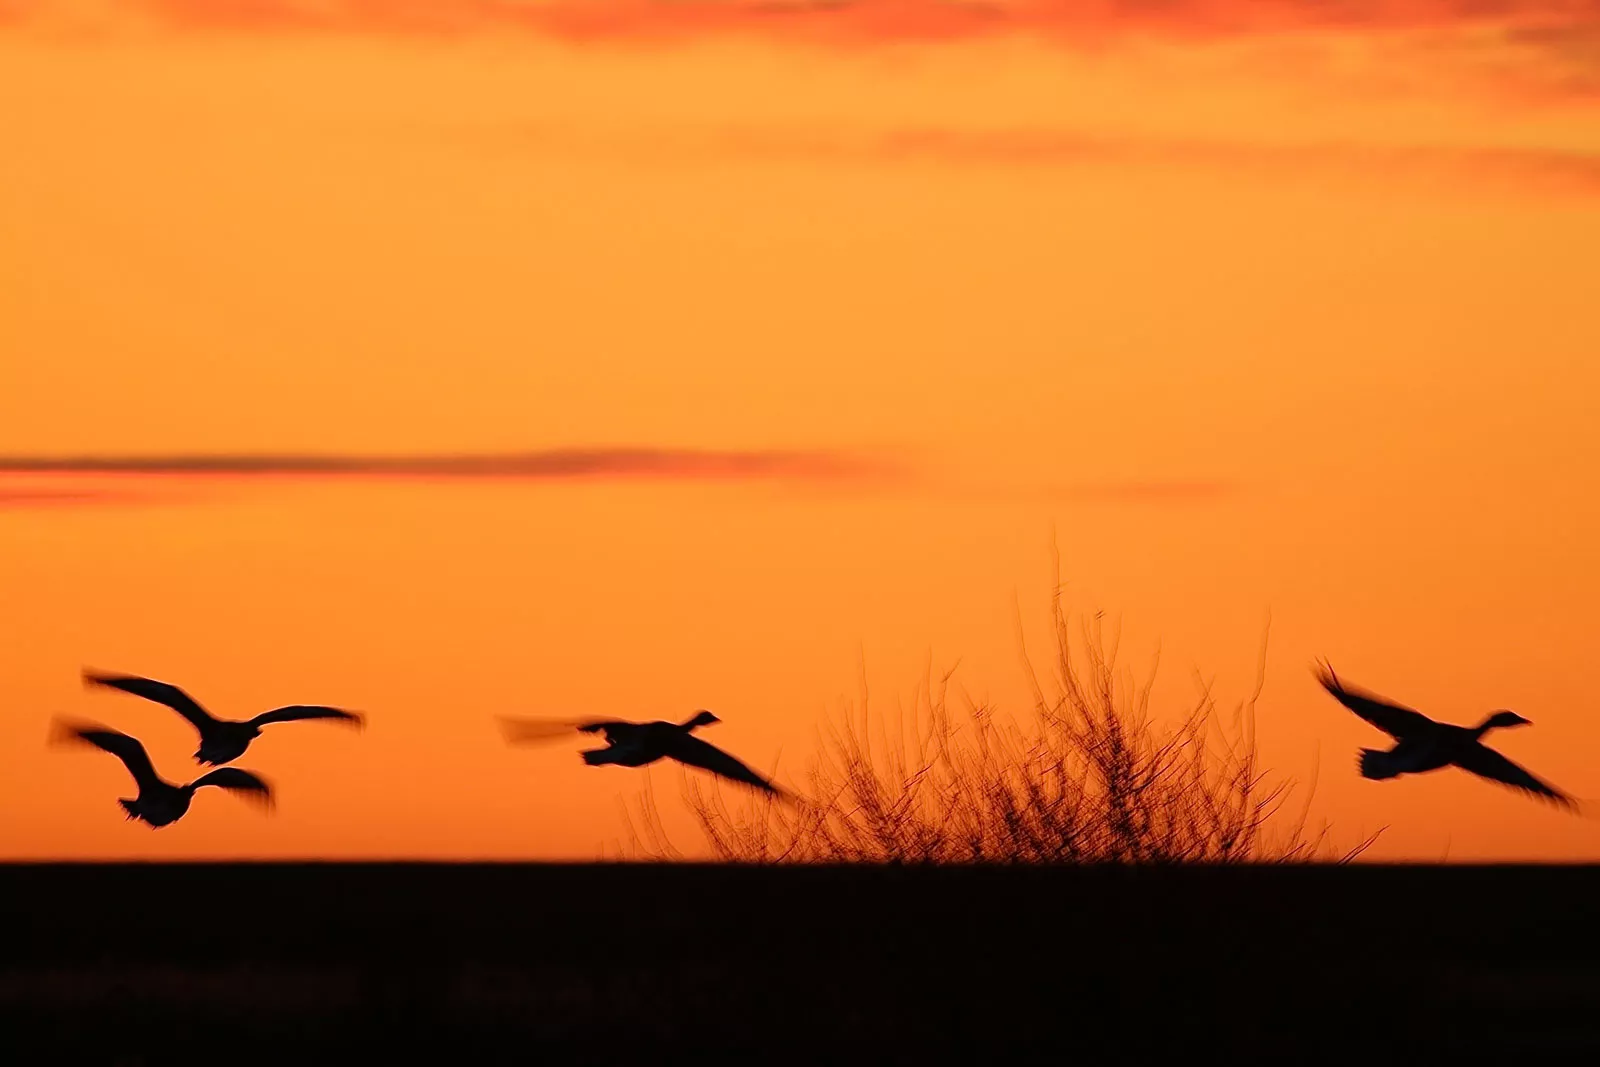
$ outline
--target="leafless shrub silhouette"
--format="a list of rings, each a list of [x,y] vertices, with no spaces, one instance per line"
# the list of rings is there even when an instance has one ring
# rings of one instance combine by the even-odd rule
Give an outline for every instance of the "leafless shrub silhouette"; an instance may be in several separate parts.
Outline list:
[[[1293,783],[1271,780],[1258,763],[1254,714],[1265,675],[1265,639],[1253,693],[1227,717],[1219,715],[1209,684],[1201,680],[1197,699],[1173,727],[1161,729],[1149,717],[1155,668],[1141,685],[1116,667],[1119,634],[1107,642],[1099,614],[1083,628],[1081,644],[1073,644],[1058,582],[1051,604],[1056,644],[1055,694],[1046,694],[1026,653],[1022,654],[1035,699],[1031,721],[1018,722],[968,699],[964,723],[950,715],[950,672],[919,687],[913,716],[897,716],[891,733],[869,715],[865,682],[856,715],[830,725],[792,806],[754,797],[729,805],[720,787],[685,779],[684,797],[715,859],[725,862],[1003,863],[1012,864],[1297,862],[1354,859],[1377,839],[1376,833],[1342,853],[1330,846],[1327,825],[1309,834],[1306,825],[1314,779],[1298,815],[1272,833]],[[677,859],[682,853],[668,840],[652,790],[647,790],[626,818],[629,852],[638,859]]]

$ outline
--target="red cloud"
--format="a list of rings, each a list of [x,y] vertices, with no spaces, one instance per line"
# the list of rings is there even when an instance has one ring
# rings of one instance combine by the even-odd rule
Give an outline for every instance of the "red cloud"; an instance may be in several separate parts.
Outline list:
[[[1496,187],[1523,192],[1591,196],[1600,192],[1600,152],[1504,146],[1483,147],[1342,142],[1269,142],[1150,135],[1128,136],[1046,128],[979,129],[908,127],[856,132],[791,126],[687,128],[676,130],[659,126],[639,137],[574,132],[554,127],[522,127],[511,134],[532,150],[587,151],[736,158],[879,163],[930,161],[945,165],[997,165],[1065,168],[1138,165],[1256,172],[1278,178],[1351,176],[1398,186],[1406,183],[1451,189]]]
[[[483,0],[105,0],[105,10],[195,29],[446,34],[514,30],[567,40],[658,40],[730,33],[868,43],[972,38],[1009,33],[1083,42],[1126,34],[1224,36],[1243,33],[1322,29],[1414,29],[1478,23],[1593,23],[1600,19],[1600,3],[1595,0],[1346,0],[1334,3],[1267,0],[997,0],[990,2],[946,0]],[[0,0],[0,16],[26,20],[25,5],[38,16],[38,6]]]
[[[96,489],[15,489],[0,487],[0,510],[112,505],[147,502],[148,498],[138,494]]]
[[[245,34],[334,34],[442,39],[475,35],[514,34],[571,44],[655,46],[729,36],[844,50],[917,43],[974,41],[1007,36],[1041,41],[1065,49],[1097,49],[1145,39],[1190,42],[1288,34],[1388,35],[1388,40],[1422,60],[1442,52],[1461,60],[1463,74],[1525,103],[1586,101],[1600,94],[1600,0],[437,0],[102,0],[85,6],[0,0],[0,25],[32,26],[94,37],[142,27],[175,32]],[[1389,57],[1409,69],[1412,59]]]

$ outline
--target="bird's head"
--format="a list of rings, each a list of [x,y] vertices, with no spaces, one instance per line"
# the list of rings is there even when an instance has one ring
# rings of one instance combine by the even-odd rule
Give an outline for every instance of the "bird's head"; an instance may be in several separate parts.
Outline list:
[[[688,725],[692,728],[715,724],[721,721],[717,716],[708,710],[701,709],[694,716],[690,721]]]
[[[1531,724],[1530,720],[1508,709],[1503,709],[1495,712],[1490,716],[1485,724],[1485,729],[1511,727]]]

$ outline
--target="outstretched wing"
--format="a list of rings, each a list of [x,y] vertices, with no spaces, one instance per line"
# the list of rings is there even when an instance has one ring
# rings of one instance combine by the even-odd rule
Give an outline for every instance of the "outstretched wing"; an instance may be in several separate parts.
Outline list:
[[[69,723],[57,721],[57,736],[60,741],[89,743],[118,757],[124,764],[141,790],[161,783],[142,743],[133,737],[105,727],[86,723]]]
[[[1395,704],[1377,695],[1342,683],[1327,664],[1323,662],[1314,672],[1324,688],[1345,706],[1369,723],[1399,739],[1426,731],[1438,724],[1413,709]]]
[[[1452,761],[1458,766],[1481,777],[1505,784],[1533,795],[1549,799],[1559,806],[1576,811],[1578,806],[1576,801],[1497,752],[1479,744],[1472,747]]]
[[[256,800],[270,807],[272,800],[272,792],[268,783],[253,773],[239,768],[225,767],[207,773],[192,783],[192,788],[197,789],[207,786],[213,786],[225,789]]]
[[[360,714],[333,707],[296,705],[282,707],[265,712],[250,720],[251,725],[258,727],[274,723],[314,719],[335,719],[345,721],[357,726],[364,725],[364,718]]]
[[[548,742],[571,737],[578,731],[587,730],[591,725],[582,720],[536,719],[507,717],[501,716],[499,720],[504,735],[509,742],[522,744]]]
[[[767,793],[778,794],[783,792],[735,757],[700,739],[681,732],[668,746],[667,755],[683,763],[697,766],[729,779],[747,784]]]
[[[86,683],[120,690],[166,706],[176,711],[203,733],[211,725],[218,721],[181,689],[173,685],[137,676],[99,673],[86,670],[82,674]]]

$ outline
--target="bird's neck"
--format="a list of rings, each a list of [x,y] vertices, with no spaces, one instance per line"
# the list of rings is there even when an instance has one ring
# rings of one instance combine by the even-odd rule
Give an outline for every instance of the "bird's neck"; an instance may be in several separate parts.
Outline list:
[[[1484,721],[1472,730],[1472,735],[1474,740],[1480,740],[1488,732],[1498,726],[1494,721],[1494,715],[1486,717]]]

